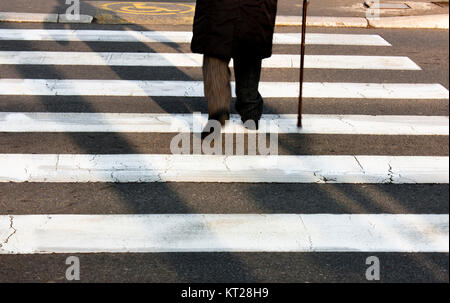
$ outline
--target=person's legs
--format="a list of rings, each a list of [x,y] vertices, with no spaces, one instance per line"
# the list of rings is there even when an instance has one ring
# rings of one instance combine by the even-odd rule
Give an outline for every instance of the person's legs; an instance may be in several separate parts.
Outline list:
[[[236,94],[237,98],[235,106],[236,110],[241,116],[241,118],[244,123],[250,120],[254,121],[257,128],[263,112],[263,99],[258,90],[261,72],[262,59],[246,58],[234,58],[234,67],[236,83]]]
[[[217,120],[224,126],[225,121],[229,119],[230,107],[232,97],[231,93],[230,78],[229,60],[225,60],[212,57],[205,55],[203,60],[203,68],[204,90],[205,95],[208,105],[209,120]]]

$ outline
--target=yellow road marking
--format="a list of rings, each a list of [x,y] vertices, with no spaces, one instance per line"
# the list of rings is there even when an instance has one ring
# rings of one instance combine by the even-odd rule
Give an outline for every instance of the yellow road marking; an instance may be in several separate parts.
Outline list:
[[[112,11],[116,13],[120,13],[140,15],[171,15],[186,14],[191,13],[195,11],[195,5],[190,4],[174,3],[169,3],[163,2],[159,3],[149,2],[114,2],[101,5],[101,8],[107,10]]]

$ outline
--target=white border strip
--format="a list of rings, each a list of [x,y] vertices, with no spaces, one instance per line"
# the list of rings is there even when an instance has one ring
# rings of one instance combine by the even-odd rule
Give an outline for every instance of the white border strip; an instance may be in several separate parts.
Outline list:
[[[110,52],[44,52],[24,51],[18,52],[8,51],[0,52],[0,64],[9,65],[75,65],[108,66],[140,66],[163,67],[202,67],[203,56],[198,54],[179,53],[132,53]],[[420,67],[407,57],[395,56],[360,56],[338,55],[305,55],[305,68],[318,69],[358,69],[381,70],[421,70]],[[270,58],[263,60],[263,68],[300,68],[300,59],[298,55],[275,55]]]
[[[192,114],[141,114],[119,113],[37,113],[15,112],[0,112],[0,132],[106,132],[163,133],[198,132],[194,127],[194,120],[201,130],[206,124],[208,115]],[[258,133],[274,133],[287,134],[291,133],[306,134],[340,134],[393,135],[449,135],[449,116],[381,116],[359,115],[303,115],[303,128],[297,128],[297,115],[263,115]],[[244,133],[251,132],[244,128],[238,115],[232,115],[228,125],[222,129],[222,133]]]
[[[360,17],[344,17],[322,16],[308,16],[306,21],[307,26],[334,27],[360,27],[365,28],[368,26],[368,22],[366,18]],[[302,16],[276,16],[276,26],[302,26]]]
[[[45,79],[0,79],[0,95],[5,95],[78,96],[159,96],[182,97],[204,97],[203,81],[151,81],[129,80],[67,80]],[[383,83],[356,83],[306,82],[303,95],[306,98],[346,98],[369,99],[449,99],[449,91],[440,84]],[[259,88],[262,96],[268,98],[297,98],[299,94],[299,86],[297,82],[261,82]],[[232,87],[234,95],[234,81]]]
[[[143,253],[166,252],[445,252],[449,252],[449,215],[407,215],[371,214],[367,215],[293,214],[234,214],[184,214],[176,215],[28,215],[0,216],[0,254],[94,253]]]
[[[116,182],[120,183],[131,182],[233,182],[304,183],[449,183],[449,157],[394,156],[257,156],[189,155],[132,154],[122,155],[44,154],[0,154],[0,182]]]
[[[0,22],[23,22],[44,23],[42,22],[49,23],[57,23],[58,21],[58,14],[33,13],[10,12],[0,12]]]
[[[73,41],[96,42],[130,42],[153,43],[191,43],[192,37],[192,32],[172,31],[128,31],[106,30],[53,30],[31,29],[0,29],[0,40],[21,41]],[[373,46],[392,46],[379,35],[351,34],[335,34],[309,33],[306,37],[306,44],[350,45]],[[296,45],[301,43],[301,34],[297,33],[274,33],[273,44],[291,44]]]

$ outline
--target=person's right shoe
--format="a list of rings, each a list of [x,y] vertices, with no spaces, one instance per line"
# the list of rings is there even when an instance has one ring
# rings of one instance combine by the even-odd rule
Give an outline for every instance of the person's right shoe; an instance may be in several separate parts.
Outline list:
[[[255,130],[259,130],[259,121],[262,115],[263,111],[263,100],[260,94],[258,92],[256,98],[243,98],[247,96],[241,96],[241,98],[236,101],[235,107],[236,111],[240,114],[241,120],[244,124],[247,129]],[[247,100],[244,102],[240,100]]]

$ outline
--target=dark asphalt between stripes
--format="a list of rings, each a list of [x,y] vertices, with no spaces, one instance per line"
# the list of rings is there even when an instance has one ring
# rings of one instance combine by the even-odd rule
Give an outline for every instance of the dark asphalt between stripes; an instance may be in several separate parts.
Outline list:
[[[377,256],[380,261],[380,282],[391,283],[435,282],[448,283],[449,253],[352,253],[340,252],[338,253],[168,253],[146,254],[75,254],[80,260],[80,282],[168,283],[172,282],[191,283],[239,283],[262,282],[273,283],[280,282],[287,283],[348,282],[367,283],[365,276],[368,266],[365,262],[368,256]],[[39,281],[58,282],[67,282],[65,278],[67,253],[55,255],[5,255],[0,257],[0,282],[35,282]]]
[[[0,153],[27,153],[50,154],[125,154],[130,153],[153,154],[171,154],[170,146],[172,139],[178,134],[168,133],[40,133],[27,133],[0,133]],[[367,135],[337,135],[313,134],[309,135],[293,134],[278,134],[278,154],[283,155],[380,155],[403,156],[449,156],[448,136],[389,136]],[[222,150],[225,150],[225,135],[222,134]],[[257,141],[261,136],[266,136],[266,142],[269,142],[269,135],[257,135]],[[249,154],[247,142],[245,148],[245,154]],[[192,145],[193,139],[191,134],[190,144],[192,153]],[[248,142],[248,136],[244,135],[245,141]]]
[[[308,214],[322,213],[341,214],[449,214],[449,187],[445,184],[301,184],[195,183],[145,183],[141,184],[129,183],[118,184],[114,183],[0,183],[0,215],[41,214],[177,214],[203,213],[207,214],[272,213],[285,214],[289,213]]]

